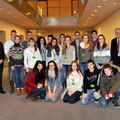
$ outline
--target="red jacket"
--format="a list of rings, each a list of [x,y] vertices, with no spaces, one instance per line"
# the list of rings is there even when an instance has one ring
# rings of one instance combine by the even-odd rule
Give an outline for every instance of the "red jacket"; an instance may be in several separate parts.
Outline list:
[[[28,96],[32,96],[31,95],[32,88],[37,88],[37,85],[35,83],[35,75],[33,71],[33,69],[29,74],[25,82],[25,88],[28,95]],[[44,78],[39,82],[43,85],[43,82]]]

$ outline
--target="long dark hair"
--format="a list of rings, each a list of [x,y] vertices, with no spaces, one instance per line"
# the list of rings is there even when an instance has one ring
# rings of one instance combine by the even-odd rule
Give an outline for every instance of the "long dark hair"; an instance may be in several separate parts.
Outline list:
[[[61,50],[60,49],[58,45],[57,39],[55,38],[54,37],[48,46],[48,49],[53,49],[52,43],[54,39],[56,41],[55,50],[57,53]]]
[[[41,36],[37,39],[37,44],[40,51],[41,49],[41,43],[40,42],[42,38],[44,41],[44,46],[46,46],[46,41],[45,37]]]
[[[102,34],[100,34],[97,39],[98,43],[97,44],[97,49],[100,50],[100,46],[99,37],[102,36],[104,40],[104,42],[102,48],[102,49],[106,48],[107,44],[106,44],[104,35]]]
[[[37,69],[38,64],[42,64],[43,66],[43,62],[39,60],[37,62],[36,60],[35,67],[34,65],[33,71],[35,75],[36,76],[39,72],[38,67]],[[41,72],[44,76],[44,66],[41,71]]]
[[[70,69],[67,75],[69,78],[69,76],[72,72],[73,71],[72,68],[72,64],[75,63],[77,67],[77,70],[76,71],[82,75],[78,62],[79,61],[73,60],[71,64]]]
[[[50,63],[54,63],[55,69],[54,67],[55,75],[55,80],[58,76],[58,68],[56,63],[52,60],[48,62],[48,65],[46,69],[46,76],[48,80],[48,70],[50,69],[49,66]]]

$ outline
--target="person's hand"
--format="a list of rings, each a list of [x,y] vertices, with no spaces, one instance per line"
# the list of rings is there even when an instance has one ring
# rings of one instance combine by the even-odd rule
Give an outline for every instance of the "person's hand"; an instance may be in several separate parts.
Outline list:
[[[54,95],[50,92],[48,94],[49,99],[50,98]]]
[[[41,84],[36,86],[38,87],[36,88],[40,88],[44,86]]]
[[[108,100],[109,98],[108,94],[107,96],[106,94],[105,99]]]
[[[94,92],[94,94],[93,94],[95,98],[97,98],[99,94],[97,93],[99,92]]]
[[[26,70],[26,67],[24,65],[23,69]]]
[[[99,67],[98,65],[98,69],[101,69],[100,65]]]
[[[109,94],[109,98],[110,96],[112,99],[113,94]]]
[[[82,100],[83,100],[88,97],[88,96],[87,92],[86,94],[83,94]]]
[[[0,60],[0,64],[2,64],[3,60]]]
[[[60,70],[62,70],[62,66],[60,66]]]
[[[26,68],[26,72],[29,73],[29,68]]]
[[[14,72],[15,69],[13,65],[11,68]]]
[[[72,93],[69,89],[68,94],[70,97],[72,94]]]

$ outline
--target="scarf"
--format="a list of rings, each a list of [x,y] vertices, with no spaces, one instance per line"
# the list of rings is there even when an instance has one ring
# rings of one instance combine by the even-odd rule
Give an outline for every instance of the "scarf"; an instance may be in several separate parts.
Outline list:
[[[51,48],[49,48],[48,49],[47,57],[51,57]],[[58,57],[59,54],[60,53],[56,51],[56,47],[57,46],[53,46],[52,49],[55,49],[55,51]]]
[[[52,72],[49,68],[48,72],[48,76],[52,78],[55,78],[55,71],[53,70]]]

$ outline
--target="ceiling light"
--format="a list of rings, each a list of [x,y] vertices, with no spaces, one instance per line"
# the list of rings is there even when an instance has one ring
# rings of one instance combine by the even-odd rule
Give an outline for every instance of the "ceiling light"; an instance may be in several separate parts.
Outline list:
[[[9,2],[13,2],[15,0],[6,0]]]
[[[103,0],[104,2],[108,0]]]
[[[0,8],[0,10],[3,10],[3,8]]]
[[[94,10],[94,12],[98,12],[98,10]]]
[[[74,11],[75,15],[77,12],[78,11]]]
[[[17,18],[17,16],[15,16],[13,17]]]
[[[101,8],[101,6],[96,6],[99,8]]]
[[[32,13],[30,12],[25,13],[26,16],[28,16]]]
[[[94,14],[91,14],[91,16],[94,16]]]
[[[116,5],[117,3],[118,2],[114,2],[113,5]]]
[[[87,19],[91,19],[91,17],[90,17]]]
[[[10,12],[7,12],[7,14],[10,14]]]

